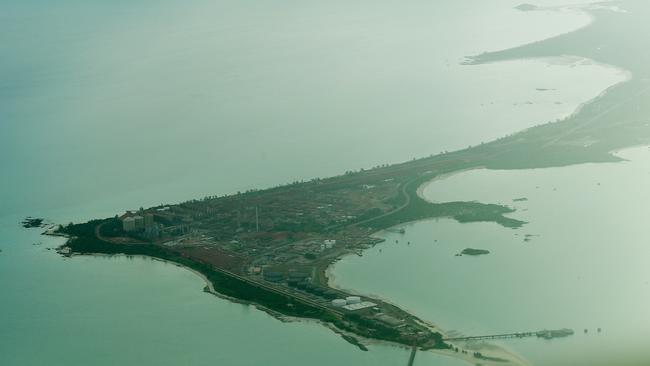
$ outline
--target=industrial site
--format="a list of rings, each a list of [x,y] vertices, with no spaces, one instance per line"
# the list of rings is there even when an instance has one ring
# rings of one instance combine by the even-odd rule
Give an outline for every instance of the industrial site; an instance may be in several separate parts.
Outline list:
[[[107,251],[150,254],[149,249],[161,250],[237,281],[319,311],[317,318],[326,319],[340,329],[367,338],[384,340],[424,348],[446,348],[441,334],[411,314],[381,300],[329,287],[326,270],[333,262],[346,255],[362,255],[363,250],[383,241],[371,235],[378,229],[369,224],[399,211],[408,206],[410,199],[405,190],[405,184],[432,172],[423,171],[413,175],[403,175],[401,169],[378,168],[369,171],[351,172],[340,177],[296,183],[262,191],[251,191],[223,197],[208,197],[179,204],[132,210],[108,219],[90,223],[96,240],[113,246]],[[70,243],[61,252],[67,255],[85,251]],[[61,230],[71,234],[79,224]],[[260,300],[260,305],[272,308]]]
[[[130,210],[112,217],[59,228],[57,234],[69,237],[68,243],[59,250],[64,255],[99,253],[111,254],[144,255],[163,259],[189,267],[205,275],[219,294],[235,300],[254,304],[275,314],[317,319],[329,323],[342,332],[366,339],[380,340],[423,349],[450,349],[442,333],[435,327],[392,304],[357,293],[350,293],[329,286],[326,269],[334,262],[347,255],[362,255],[364,250],[383,241],[372,235],[380,230],[405,231],[394,227],[403,223],[434,217],[451,217],[461,222],[491,221],[507,227],[518,228],[525,223],[503,215],[512,212],[511,208],[499,205],[468,202],[430,203],[420,198],[417,188],[439,175],[485,164],[502,142],[498,141],[492,144],[452,153],[445,153],[400,164],[379,166],[368,170],[351,171],[336,177],[297,182],[264,190],[252,190],[224,196],[212,196],[180,203]],[[342,337],[363,349],[363,345],[354,336]]]

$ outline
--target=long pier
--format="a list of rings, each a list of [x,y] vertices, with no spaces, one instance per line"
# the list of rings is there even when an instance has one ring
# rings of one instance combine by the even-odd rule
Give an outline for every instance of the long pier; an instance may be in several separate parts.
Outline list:
[[[573,330],[564,328],[566,329],[554,330],[545,330],[530,332],[525,332],[509,333],[488,335],[476,336],[454,337],[445,338],[444,341],[460,341],[483,340],[505,339],[514,338],[520,338],[535,337],[547,339],[558,338],[570,336],[574,334]]]
[[[444,341],[459,341],[480,340],[501,339],[518,338],[537,337],[539,332],[519,332],[517,333],[496,334],[492,335],[473,336],[461,337],[457,337],[445,338]]]

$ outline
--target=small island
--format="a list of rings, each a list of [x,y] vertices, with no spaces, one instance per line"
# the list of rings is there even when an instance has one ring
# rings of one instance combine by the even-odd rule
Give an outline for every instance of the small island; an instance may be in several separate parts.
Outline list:
[[[25,228],[39,228],[44,226],[44,219],[41,218],[27,217],[21,222],[21,225]]]
[[[490,254],[490,251],[489,250],[479,249],[470,248],[466,248],[459,254],[464,255],[477,256],[481,255],[485,255]]]
[[[529,3],[525,3],[517,6],[514,8],[520,11],[534,11],[539,9],[536,5],[528,4]]]

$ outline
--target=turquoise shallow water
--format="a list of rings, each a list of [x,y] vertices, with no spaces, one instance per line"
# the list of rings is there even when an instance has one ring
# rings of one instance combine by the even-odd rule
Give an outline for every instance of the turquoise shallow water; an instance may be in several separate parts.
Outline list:
[[[110,216],[123,210],[332,174],[462,147],[560,117],[626,76],[622,71],[578,59],[516,61],[469,67],[458,64],[465,56],[541,39],[587,24],[589,17],[575,10],[523,13],[512,10],[517,1],[454,1],[443,5],[417,1],[408,8],[392,2],[329,2],[321,4],[288,1],[284,4],[198,1],[181,4],[169,1],[63,1],[54,6],[37,1],[4,3],[0,18],[0,163],[3,172],[0,193],[0,340],[0,365],[196,365],[209,364],[248,365],[403,364],[408,351],[375,345],[368,353],[361,352],[318,324],[284,324],[253,308],[230,303],[201,292],[203,285],[198,277],[175,266],[139,258],[76,258],[66,261],[48,249],[62,243],[17,225],[25,215],[41,216],[58,223]],[[418,365],[458,366],[458,361],[428,354],[419,354]],[[445,319],[444,308],[427,319]],[[396,292],[396,302],[409,304],[407,298]]]
[[[573,337],[546,341],[535,339],[500,342],[538,365],[644,365],[650,361],[650,353],[645,346],[650,336],[649,296],[650,272],[647,265],[649,232],[647,224],[650,195],[645,188],[650,185],[650,148],[642,147],[620,152],[628,161],[612,164],[590,164],[571,167],[514,171],[476,170],[462,173],[433,182],[424,191],[425,197],[438,202],[465,200],[505,204],[518,209],[510,216],[529,222],[523,228],[514,230],[490,223],[460,224],[449,218],[406,225],[406,235],[386,234],[387,242],[367,251],[363,257],[348,257],[338,263],[333,271],[338,285],[347,288],[361,289],[389,298],[447,329],[453,329],[462,334],[473,335],[569,328],[578,331]],[[454,255],[467,247],[491,250],[488,256],[475,257]],[[512,201],[521,197],[527,201]]]

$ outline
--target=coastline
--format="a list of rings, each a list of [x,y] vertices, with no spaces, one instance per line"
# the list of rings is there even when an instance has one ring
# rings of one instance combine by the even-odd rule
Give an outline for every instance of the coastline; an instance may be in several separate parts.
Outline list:
[[[247,302],[220,294],[216,291],[209,280],[203,274],[188,267],[184,266],[172,261],[167,261],[156,257],[142,256],[165,262],[188,269],[203,278],[208,285],[209,292],[218,297],[241,304],[253,305],[257,308],[268,313],[272,316],[280,320],[287,319],[287,321],[297,321],[316,322],[331,327],[331,325],[322,321],[303,318],[295,318],[276,313],[258,304]],[[579,105],[573,113],[562,119],[563,121],[571,118],[581,112],[586,105],[595,103],[612,89],[620,86],[620,85],[632,80],[632,73],[627,70],[629,79],[622,81],[611,86],[603,91],[596,97]],[[461,170],[460,170],[438,176],[420,185],[416,191],[418,196],[424,200],[429,201],[424,196],[423,192],[429,185],[440,179],[466,171],[483,168],[484,169],[490,169],[485,167],[475,167]],[[348,253],[345,255],[337,258],[329,265],[325,271],[326,276],[328,280],[327,282],[330,287],[337,288],[333,271],[333,267],[337,261],[353,253]],[[452,353],[447,356],[458,358],[463,358],[451,351],[434,351],[441,354]],[[470,356],[468,362],[474,363],[477,361]],[[370,295],[388,303],[392,304],[390,301]],[[370,235],[375,236],[384,230],[380,230]],[[481,364],[492,364],[482,360]],[[376,340],[370,340],[370,342],[383,342]],[[397,344],[388,343],[399,348]],[[402,225],[410,223],[410,222],[398,224]],[[358,337],[358,335],[353,336]]]
[[[325,325],[337,333],[342,335],[347,333],[338,328],[332,326],[331,324],[317,320],[287,316],[278,313],[254,302],[247,302],[218,293],[214,288],[206,276],[186,266],[159,258],[143,255],[143,257],[147,257],[159,261],[165,262],[188,269],[203,278],[205,282],[209,284],[207,292],[224,299],[234,302],[249,305],[253,305],[260,310],[265,312],[279,320],[284,321],[301,321],[314,322]],[[438,175],[434,178],[418,186],[416,190],[418,197],[424,199],[422,191],[430,184],[438,179],[442,179],[448,176],[480,168],[486,168],[483,166],[461,169],[449,173]],[[467,356],[450,351],[440,351],[436,350],[435,352],[446,356],[463,359],[473,364],[477,360],[471,356]],[[330,264],[325,271],[329,286],[333,288],[339,288],[336,284],[332,268],[334,264]],[[389,344],[396,347],[405,347],[393,343],[372,339],[365,339],[354,333],[353,337],[362,339],[367,344],[377,343],[380,344]],[[497,346],[493,347],[497,347],[503,356],[515,356]],[[344,255],[336,258],[332,261],[335,263],[342,258],[353,253],[347,253]],[[503,364],[501,363],[492,363],[486,360],[481,360],[481,363],[486,365],[495,364]],[[391,302],[377,296],[369,295],[387,303],[392,304]],[[376,236],[387,229],[382,229],[369,235]],[[405,222],[398,224],[401,225],[416,222],[421,220],[415,220],[413,221]],[[441,330],[434,326],[437,331]],[[520,363],[523,365],[528,363]]]
[[[562,122],[570,119],[580,114],[587,105],[594,103],[606,96],[611,90],[631,81],[634,79],[632,71],[626,69],[615,65],[597,61],[593,59],[586,57],[570,55],[563,55],[559,56],[531,57],[514,58],[509,61],[521,60],[538,60],[553,65],[553,60],[560,60],[575,59],[578,61],[571,64],[587,62],[590,65],[595,65],[606,69],[615,70],[618,74],[622,76],[621,80],[611,85],[604,89],[594,97],[581,103],[578,103],[573,111],[567,115],[558,117],[557,122]],[[536,125],[517,132],[522,132],[540,125]],[[484,63],[479,63],[475,65],[481,65]],[[493,61],[497,63],[502,61]]]
[[[438,203],[440,202],[430,200],[425,197],[424,192],[428,186],[439,180],[443,180],[452,176],[475,170],[484,169],[488,168],[484,166],[477,166],[479,167],[474,167],[460,170],[448,173],[438,175],[430,180],[427,181],[419,186],[416,191],[417,196],[421,199],[428,202],[433,203]],[[377,232],[372,235],[376,235],[381,232]]]
[[[368,351],[367,346],[380,346],[397,348],[405,350],[411,349],[402,344],[364,337],[338,328],[330,323],[317,319],[287,316],[256,303],[245,301],[222,294],[215,290],[213,284],[205,275],[194,269],[176,262],[146,255],[138,255],[92,253],[94,254],[71,254],[69,258],[80,257],[100,257],[104,258],[127,257],[147,259],[180,268],[194,274],[204,282],[205,286],[203,291],[226,301],[253,307],[284,323],[303,323],[316,324],[326,327],[349,343],[356,346],[364,351]],[[505,363],[521,366],[530,366],[526,360],[504,348],[491,344],[482,344],[477,350],[489,349],[491,357],[507,360]],[[465,354],[451,350],[427,349],[419,352],[431,352],[438,355],[462,360],[470,364],[476,364],[477,359],[471,354]],[[481,365],[503,365],[504,361],[481,360]],[[427,326],[443,334],[439,328],[426,321],[420,320]],[[390,302],[378,296],[371,296],[383,301]],[[58,249],[65,247],[64,242]],[[61,235],[52,235],[61,239]]]
[[[576,106],[573,112],[559,119],[556,123],[561,123],[573,118],[581,113],[585,107],[597,102],[604,97],[614,89],[620,87],[634,79],[632,71],[610,64],[603,63],[584,57],[579,57],[580,60],[586,60],[594,64],[607,68],[616,70],[625,77],[620,81],[610,86],[603,90],[596,96]],[[464,173],[472,170],[485,169],[491,169],[486,166],[477,166],[438,175],[420,185],[416,190],[417,196],[426,201],[432,203],[442,203],[427,198],[424,194],[426,188],[437,181],[442,180],[455,175]],[[546,57],[534,58],[536,57],[513,59],[514,60],[532,59],[541,60],[548,60],[559,59],[576,56],[566,56]],[[609,151],[610,154],[617,157],[617,152],[638,146],[646,146],[642,143],[628,146]],[[539,124],[514,133],[521,133],[544,124]],[[575,7],[582,8],[586,6],[594,5],[594,3]],[[588,11],[583,11],[586,13],[593,17]],[[377,235],[380,231],[372,234]],[[533,170],[538,168],[529,168]],[[495,62],[502,62],[500,61],[492,61]],[[512,170],[510,169],[502,169],[505,170]],[[476,64],[481,65],[482,63]]]
[[[465,169],[437,176],[421,185],[417,190],[418,197],[430,203],[445,203],[445,201],[435,201],[428,198],[424,193],[429,186],[434,184],[439,181],[475,170],[491,170],[490,168],[482,166],[480,167]],[[620,159],[618,162],[624,162],[629,161],[619,155],[625,151],[641,147],[650,147],[646,142],[619,148],[609,151],[610,154]],[[550,167],[523,169],[524,170],[551,169],[565,167],[567,166],[554,166]],[[574,165],[593,164],[602,164],[602,162],[586,162],[576,164]],[[373,233],[373,236],[380,234],[383,230]],[[494,170],[514,170],[512,169],[491,169]],[[515,214],[514,212],[505,215]],[[405,224],[400,224],[399,226]]]
[[[392,346],[402,348],[399,344],[366,338],[338,328],[331,324],[318,319],[305,318],[285,315],[262,305],[254,302],[242,300],[237,298],[222,294],[215,289],[213,283],[202,273],[188,266],[172,261],[147,255],[137,254],[132,255],[128,254],[108,254],[100,253],[74,254],[67,256],[71,258],[78,257],[90,257],[115,258],[113,257],[139,258],[146,259],[173,266],[187,271],[195,275],[203,281],[205,285],[202,292],[215,296],[220,299],[234,303],[247,306],[251,306],[258,310],[267,314],[273,318],[285,323],[297,323],[301,322],[318,324],[327,327],[347,341],[360,348],[367,351],[363,346],[367,344],[379,344]],[[56,249],[58,250],[65,247],[65,242]],[[362,341],[357,344],[351,342],[351,340]]]
[[[442,334],[445,337],[450,336],[446,331],[433,323],[427,320],[420,318],[417,313],[406,307],[399,305],[380,295],[361,292],[343,287],[337,284],[335,279],[334,268],[337,262],[348,256],[357,255],[353,253],[348,253],[330,264],[325,271],[328,287],[343,291],[359,293],[363,296],[379,300],[400,308],[414,316],[424,325],[430,329]],[[474,351],[489,350],[491,357],[507,360],[506,362],[484,360],[480,360],[480,364],[485,365],[501,365],[508,364],[520,366],[530,366],[531,364],[525,359],[514,352],[502,346],[486,342],[482,342],[477,348],[476,344],[472,345]],[[462,360],[470,364],[477,364],[477,359],[470,353],[464,354],[460,352],[456,352],[452,349],[444,350],[433,349],[428,351],[441,355]],[[377,236],[389,229],[384,229],[373,233],[372,236]],[[410,223],[406,223],[396,226],[402,226]],[[376,245],[381,245],[386,242],[383,242]],[[394,345],[400,348],[404,346]]]

